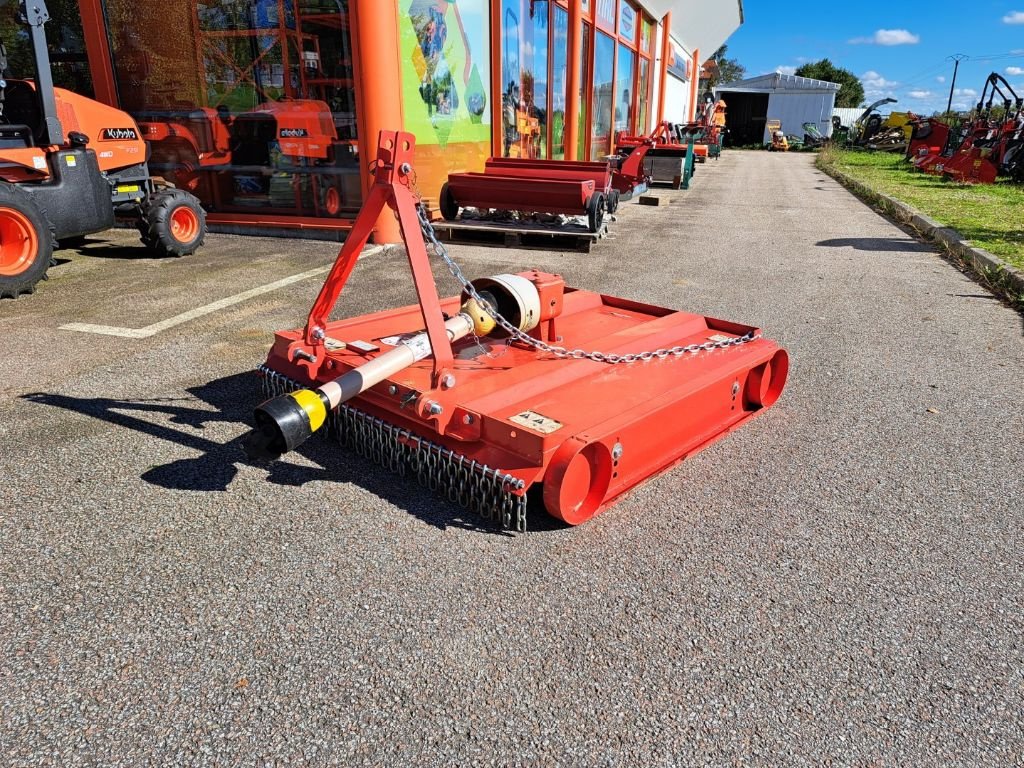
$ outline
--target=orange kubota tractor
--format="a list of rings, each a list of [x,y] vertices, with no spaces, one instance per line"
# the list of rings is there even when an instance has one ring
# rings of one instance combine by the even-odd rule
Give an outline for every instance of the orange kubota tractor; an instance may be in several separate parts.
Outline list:
[[[15,298],[22,293],[32,293],[51,265],[53,249],[87,235],[113,227],[116,219],[135,221],[146,247],[161,255],[181,256],[194,252],[202,244],[206,231],[205,213],[194,196],[182,190],[157,186],[147,167],[147,146],[135,121],[123,111],[53,86],[44,28],[49,16],[44,0],[21,0],[20,8],[32,45],[36,71],[35,80],[3,80],[7,55],[0,44],[0,298]]]

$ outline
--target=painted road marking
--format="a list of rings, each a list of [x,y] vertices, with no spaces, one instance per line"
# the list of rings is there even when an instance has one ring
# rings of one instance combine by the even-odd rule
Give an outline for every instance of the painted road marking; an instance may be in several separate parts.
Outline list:
[[[83,323],[71,323],[60,326],[60,330],[88,333],[134,339],[148,338],[168,329],[218,311],[260,295],[265,294],[300,281],[326,273],[332,269],[333,264],[303,272],[217,301],[177,315],[142,328],[129,328]],[[381,252],[383,247],[369,249],[360,255],[360,259]]]

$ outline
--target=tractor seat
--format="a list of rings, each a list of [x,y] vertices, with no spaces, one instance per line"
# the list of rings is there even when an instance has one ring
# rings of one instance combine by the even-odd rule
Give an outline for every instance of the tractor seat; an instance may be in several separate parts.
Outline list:
[[[22,124],[0,124],[0,149],[6,149],[29,148],[35,146],[33,135],[33,130],[30,126]]]
[[[29,127],[33,141],[38,141],[43,125],[42,115],[36,91],[27,82],[15,80],[8,80],[4,94],[3,119],[11,126]]]

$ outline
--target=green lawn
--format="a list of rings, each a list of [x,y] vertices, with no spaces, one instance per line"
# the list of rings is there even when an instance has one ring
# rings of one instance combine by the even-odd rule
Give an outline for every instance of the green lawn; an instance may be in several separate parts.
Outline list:
[[[827,150],[819,158],[819,164],[826,168],[832,166],[869,187],[904,202],[940,223],[957,231],[975,245],[987,250],[1019,268],[1024,269],[1024,186],[1001,181],[994,185],[959,185],[931,175],[909,170],[910,166],[902,155],[878,152]]]

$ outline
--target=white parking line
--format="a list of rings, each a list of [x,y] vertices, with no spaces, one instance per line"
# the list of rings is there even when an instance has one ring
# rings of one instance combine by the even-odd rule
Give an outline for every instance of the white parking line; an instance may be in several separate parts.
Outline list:
[[[131,328],[81,323],[71,323],[60,326],[60,330],[72,331],[136,339],[148,338],[168,329],[195,319],[221,310],[249,299],[306,279],[327,273],[334,264],[303,272],[217,301],[174,316],[142,328]],[[360,260],[368,256],[381,252],[382,247],[368,249],[360,255]]]

